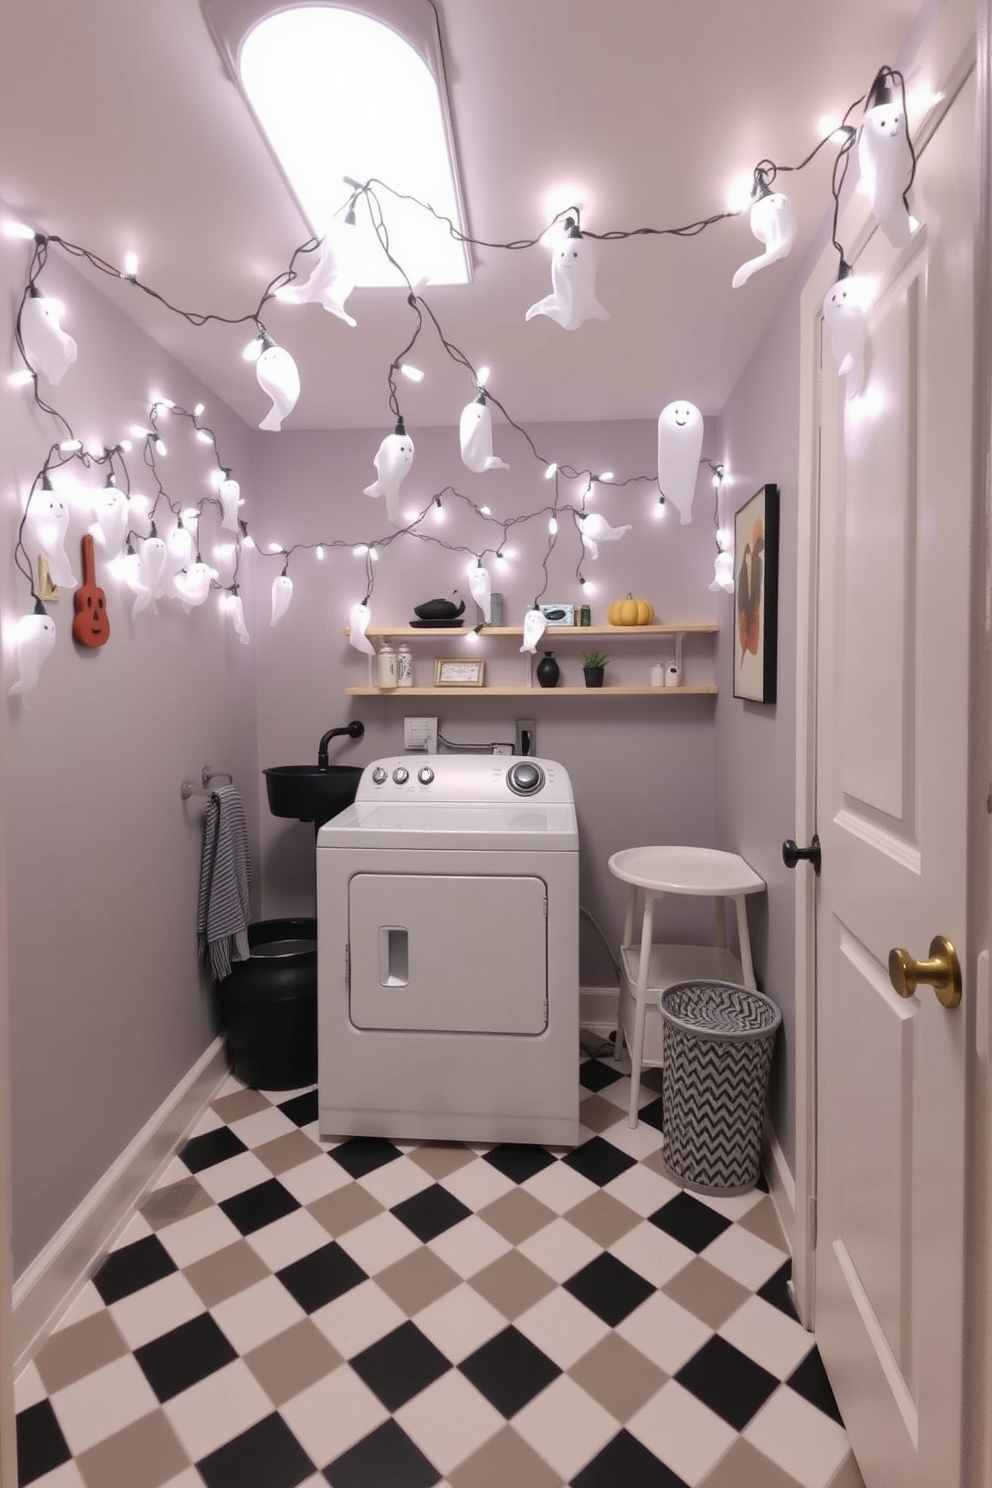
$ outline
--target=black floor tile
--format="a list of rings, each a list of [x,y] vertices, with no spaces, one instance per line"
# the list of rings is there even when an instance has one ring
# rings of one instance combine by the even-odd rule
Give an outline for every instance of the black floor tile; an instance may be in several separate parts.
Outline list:
[[[818,1348],[814,1345],[804,1359],[788,1379],[787,1384],[807,1400],[842,1426],[844,1425],[835,1397],[822,1363]]]
[[[350,1366],[390,1411],[394,1412],[449,1370],[452,1364],[431,1341],[409,1320],[350,1360]]]
[[[156,1235],[151,1235],[111,1252],[93,1277],[93,1282],[105,1303],[109,1305],[165,1277],[179,1269]]]
[[[318,1120],[319,1114],[317,1089],[303,1093],[277,1105],[278,1109],[299,1127],[304,1127]]]
[[[566,1154],[562,1161],[584,1177],[602,1187],[636,1164],[636,1160],[598,1135]]]
[[[510,1326],[483,1345],[459,1365],[460,1370],[497,1410],[509,1419],[562,1373],[561,1368],[516,1329]]]
[[[353,1137],[330,1150],[330,1156],[344,1168],[352,1178],[359,1179],[401,1156],[400,1150],[387,1140],[379,1138]]]
[[[604,1252],[562,1284],[569,1292],[611,1327],[615,1327],[650,1296],[655,1290],[651,1283],[613,1256]]]
[[[237,1358],[237,1352],[209,1313],[204,1313],[134,1350],[134,1355],[160,1402],[166,1401]]]
[[[544,1148],[522,1144],[505,1143],[494,1147],[484,1155],[485,1159],[512,1181],[519,1184],[526,1181],[556,1161],[555,1157]]]
[[[323,1474],[334,1488],[417,1488],[432,1488],[442,1476],[394,1420],[389,1420],[359,1442],[326,1468]]]
[[[18,1470],[18,1484],[23,1488],[70,1460],[72,1456],[49,1400],[45,1399],[19,1413],[16,1418],[16,1439]]]
[[[287,1215],[300,1207],[299,1202],[276,1178],[272,1178],[234,1195],[220,1202],[219,1207],[244,1235],[250,1234]]]
[[[195,1464],[207,1488],[294,1488],[314,1472],[315,1466],[294,1435],[278,1413],[273,1413]]]
[[[653,1127],[659,1131],[663,1131],[663,1102],[660,1096],[639,1109],[639,1121]]]
[[[588,1090],[595,1092],[603,1089],[614,1083],[622,1077],[623,1072],[612,1065],[597,1059],[589,1059],[580,1066],[579,1076],[580,1084]]]
[[[788,1284],[791,1279],[791,1260],[784,1263],[757,1292],[758,1296],[776,1307],[791,1319],[798,1320],[798,1315],[788,1291]]]
[[[571,1480],[572,1488],[688,1488],[683,1479],[656,1458],[635,1437],[623,1430]]]
[[[276,1272],[279,1279],[302,1308],[309,1314],[368,1279],[366,1273],[336,1242],[331,1242]]]
[[[676,1374],[676,1380],[740,1433],[780,1384],[777,1378],[718,1335],[714,1335]]]
[[[216,1164],[223,1162],[248,1150],[246,1146],[229,1127],[224,1126],[195,1137],[191,1138],[177,1154],[191,1172],[196,1173]]]
[[[472,1211],[440,1184],[433,1185],[394,1206],[391,1211],[400,1220],[425,1244],[435,1237],[471,1215]]]
[[[731,1225],[731,1221],[684,1190],[649,1217],[649,1221],[698,1254]]]

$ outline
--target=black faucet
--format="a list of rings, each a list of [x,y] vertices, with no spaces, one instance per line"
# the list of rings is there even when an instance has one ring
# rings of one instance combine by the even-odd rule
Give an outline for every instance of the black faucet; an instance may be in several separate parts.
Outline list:
[[[318,748],[317,766],[319,770],[325,770],[329,768],[328,759],[328,747],[330,740],[336,737],[346,735],[354,739],[359,739],[364,735],[365,727],[361,721],[355,719],[345,727],[330,729],[321,737]]]

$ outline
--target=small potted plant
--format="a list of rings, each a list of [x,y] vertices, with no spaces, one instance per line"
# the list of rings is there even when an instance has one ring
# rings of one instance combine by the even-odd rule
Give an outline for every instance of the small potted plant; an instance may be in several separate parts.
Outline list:
[[[592,650],[583,654],[582,660],[584,680],[587,688],[598,688],[603,686],[604,670],[610,658],[599,650]]]

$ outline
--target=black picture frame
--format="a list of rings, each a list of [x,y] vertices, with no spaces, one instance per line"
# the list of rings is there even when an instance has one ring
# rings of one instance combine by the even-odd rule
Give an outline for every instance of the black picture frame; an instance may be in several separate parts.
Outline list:
[[[764,704],[776,702],[777,667],[779,536],[779,487],[774,484],[765,484],[734,515],[734,610],[733,697]]]

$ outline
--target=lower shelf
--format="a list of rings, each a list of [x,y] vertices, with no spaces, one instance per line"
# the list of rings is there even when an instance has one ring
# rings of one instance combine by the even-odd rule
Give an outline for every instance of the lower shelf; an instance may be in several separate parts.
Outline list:
[[[697,980],[717,980],[743,984],[741,962],[730,952],[719,948],[696,945],[654,944],[651,948],[648,964],[643,1065],[647,1067],[663,1064],[662,1020],[658,1002],[660,992],[677,982]],[[641,958],[639,946],[622,946],[621,951],[623,977],[619,1002],[619,1014],[628,1043],[633,1038],[635,1007],[634,990],[637,984]]]
[[[479,698],[487,696],[539,698],[552,697],[655,696],[661,698],[682,695],[716,695],[716,686],[686,686],[674,687],[622,686],[600,688],[570,687],[542,688],[538,686],[432,687],[409,687],[386,689],[368,686],[351,686],[344,690],[347,696],[375,696],[404,698],[432,696],[465,696]]]

